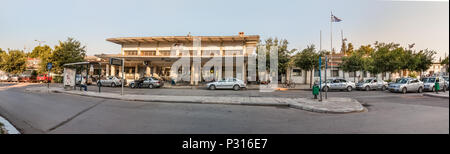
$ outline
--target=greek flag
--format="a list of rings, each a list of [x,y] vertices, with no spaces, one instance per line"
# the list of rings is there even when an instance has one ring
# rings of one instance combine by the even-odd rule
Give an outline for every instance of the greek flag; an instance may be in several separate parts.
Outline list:
[[[332,14],[331,15],[331,22],[341,22],[342,20]]]

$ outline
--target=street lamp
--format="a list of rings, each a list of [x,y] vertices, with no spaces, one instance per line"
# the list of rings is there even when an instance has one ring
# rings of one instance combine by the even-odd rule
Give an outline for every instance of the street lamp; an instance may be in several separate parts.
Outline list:
[[[41,46],[41,44],[45,43],[45,41],[33,40],[39,43],[39,46]]]

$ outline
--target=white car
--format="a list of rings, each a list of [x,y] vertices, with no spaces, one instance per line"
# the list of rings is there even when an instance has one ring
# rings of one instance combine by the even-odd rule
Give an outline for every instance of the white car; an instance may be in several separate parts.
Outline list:
[[[388,85],[388,83],[384,81],[376,79],[366,79],[365,81],[357,83],[356,85],[356,89],[361,90],[369,91],[372,90],[378,90],[385,91],[387,89]]]
[[[327,79],[326,83],[322,83],[321,88],[322,90],[326,92],[330,90],[345,90],[349,92],[356,88],[356,84],[354,82],[348,81],[344,79]]]
[[[425,77],[427,78],[423,78],[424,86],[424,91],[430,91],[435,92],[435,84],[438,80],[439,81],[439,85],[440,89],[438,90],[446,90],[447,88],[446,82],[444,78],[442,77]]]
[[[0,81],[9,82],[11,81],[11,77],[10,77],[7,75],[1,75],[0,77]]]
[[[121,79],[118,78],[114,76],[109,76],[105,79],[102,79],[98,81],[97,80],[97,85],[100,86],[109,86],[114,87],[121,86],[122,84]],[[126,81],[125,79],[124,81]]]
[[[206,87],[207,88],[211,90],[220,89],[232,89],[236,91],[240,90],[241,89],[246,88],[246,83],[245,85],[244,81],[234,78],[230,78],[228,79],[224,79],[216,82],[212,82],[207,84]]]
[[[405,94],[408,92],[415,92],[422,93],[423,91],[424,83],[417,79],[413,78],[402,78],[396,83],[390,85],[389,87],[389,91],[394,92],[400,92],[404,94]]]

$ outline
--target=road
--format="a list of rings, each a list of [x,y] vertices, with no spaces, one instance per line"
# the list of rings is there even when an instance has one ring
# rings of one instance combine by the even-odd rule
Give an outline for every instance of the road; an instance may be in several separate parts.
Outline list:
[[[51,134],[70,133],[128,133],[132,134],[149,133],[193,134],[200,133],[212,134],[235,133],[249,133],[253,134],[270,133],[278,134],[299,133],[315,134],[320,133],[440,133],[449,134],[449,99],[426,97],[414,93],[405,95],[373,91],[369,92],[330,92],[331,96],[354,97],[368,108],[368,112],[345,114],[326,114],[314,113],[290,108],[251,106],[194,104],[180,103],[132,102],[48,93],[32,93],[24,91],[25,85],[12,88],[4,88],[12,85],[0,84],[0,114],[11,122],[23,133],[47,133]],[[292,91],[261,94],[257,91],[246,91],[242,92],[169,89],[156,89],[150,91],[167,90],[185,95],[196,94],[210,95],[217,94],[225,95],[232,93],[246,95],[250,93],[261,96],[297,97],[306,96],[311,92]]]

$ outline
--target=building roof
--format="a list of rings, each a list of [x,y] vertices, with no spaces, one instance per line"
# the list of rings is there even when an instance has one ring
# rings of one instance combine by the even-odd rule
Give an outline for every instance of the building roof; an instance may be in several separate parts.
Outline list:
[[[240,35],[238,36],[166,36],[146,37],[128,37],[110,38],[106,39],[107,41],[112,42],[117,44],[130,43],[147,43],[166,42],[189,42],[194,40],[194,37],[200,37],[203,41],[216,42],[237,41],[253,41],[258,42],[260,37],[259,35]]]

